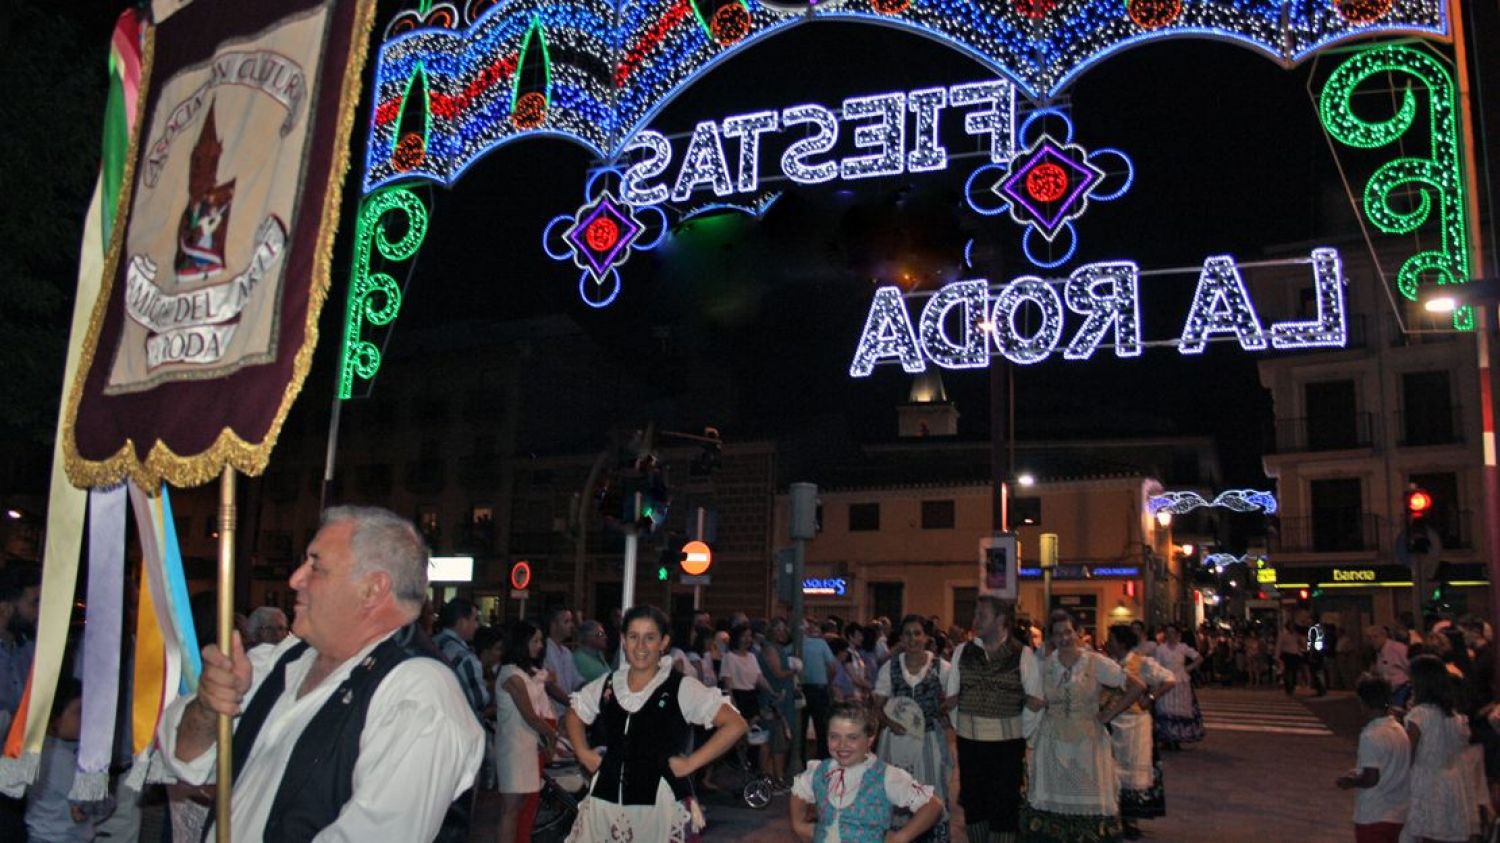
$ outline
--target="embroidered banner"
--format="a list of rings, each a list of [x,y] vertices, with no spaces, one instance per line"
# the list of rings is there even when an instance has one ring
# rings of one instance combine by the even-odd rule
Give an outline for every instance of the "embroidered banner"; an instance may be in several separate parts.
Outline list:
[[[218,475],[226,464],[250,475],[259,474],[310,365],[319,313],[325,299],[350,134],[375,3],[371,0],[264,0],[246,4],[196,3],[180,9],[156,27],[142,74],[142,122],[131,150],[119,212],[124,221],[111,240],[101,296],[93,314],[82,367],[68,396],[62,432],[69,479],[78,486],[98,486],[129,477],[145,488],[198,485]]]

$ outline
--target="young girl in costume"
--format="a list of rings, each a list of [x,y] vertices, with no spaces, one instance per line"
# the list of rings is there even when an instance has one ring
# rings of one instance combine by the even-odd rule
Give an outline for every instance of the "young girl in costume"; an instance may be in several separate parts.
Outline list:
[[[858,703],[842,703],[833,707],[828,726],[828,748],[831,758],[817,762],[795,778],[792,789],[791,818],[793,829],[803,843],[909,843],[934,826],[942,818],[944,809],[931,788],[915,781],[910,774],[871,755],[876,725],[867,708]],[[893,828],[897,810],[911,811],[911,819],[899,828]]]
[[[570,843],[629,840],[668,843],[697,841],[702,816],[693,810],[688,779],[695,772],[733,747],[747,731],[746,723],[719,691],[673,669],[667,617],[654,606],[636,606],[624,615],[621,646],[626,664],[574,692],[564,723],[580,763],[592,776],[590,787],[568,839]],[[688,754],[693,724],[715,729],[703,744]],[[597,723],[604,747],[589,745],[584,727]]]

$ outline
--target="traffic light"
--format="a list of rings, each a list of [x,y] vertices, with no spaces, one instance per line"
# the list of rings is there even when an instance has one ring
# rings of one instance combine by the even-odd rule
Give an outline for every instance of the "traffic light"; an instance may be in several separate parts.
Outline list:
[[[1413,487],[1407,492],[1405,501],[1408,524],[1418,523],[1431,512],[1434,502],[1432,496],[1423,489]]]
[[[1298,596],[1299,600],[1304,602],[1308,600],[1310,595],[1308,589],[1304,588],[1298,590]]]
[[[670,577],[670,569],[664,565],[660,565],[657,570],[657,582],[667,582]]]

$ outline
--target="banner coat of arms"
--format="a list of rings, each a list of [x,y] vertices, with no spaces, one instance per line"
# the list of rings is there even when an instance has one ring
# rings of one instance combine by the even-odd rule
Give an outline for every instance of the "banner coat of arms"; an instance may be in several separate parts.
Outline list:
[[[374,8],[374,0],[262,0],[252,3],[200,0],[171,16],[153,31],[144,59],[142,115],[130,155],[116,226],[78,377],[69,391],[62,434],[69,478],[77,486],[96,487],[131,477],[142,487],[200,485],[229,465],[249,475],[263,471],[282,423],[307,373],[317,337],[317,320],[329,286],[329,268],[351,131]]]

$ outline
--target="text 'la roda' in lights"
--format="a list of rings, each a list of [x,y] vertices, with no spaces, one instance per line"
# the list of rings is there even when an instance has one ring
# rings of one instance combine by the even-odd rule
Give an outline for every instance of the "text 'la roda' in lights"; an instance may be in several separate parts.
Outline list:
[[[1076,269],[1066,280],[1049,280],[1027,275],[992,289],[987,279],[950,282],[928,298],[914,327],[900,288],[889,285],[876,290],[850,369],[851,377],[869,377],[877,363],[894,359],[909,373],[924,372],[929,362],[950,370],[987,367],[994,352],[1020,365],[1040,363],[1061,348],[1065,360],[1087,360],[1109,338],[1117,357],[1138,357],[1143,349],[1139,292],[1140,270],[1133,261],[1092,263]],[[1231,335],[1245,351],[1345,346],[1347,331],[1342,264],[1337,250],[1322,248],[1311,253],[1316,310],[1313,320],[1276,322],[1265,328],[1232,256],[1214,256],[1205,260],[1179,338],[1173,342],[1180,354],[1200,354],[1217,335]],[[1064,345],[1064,315],[1068,311],[1084,319]]]

